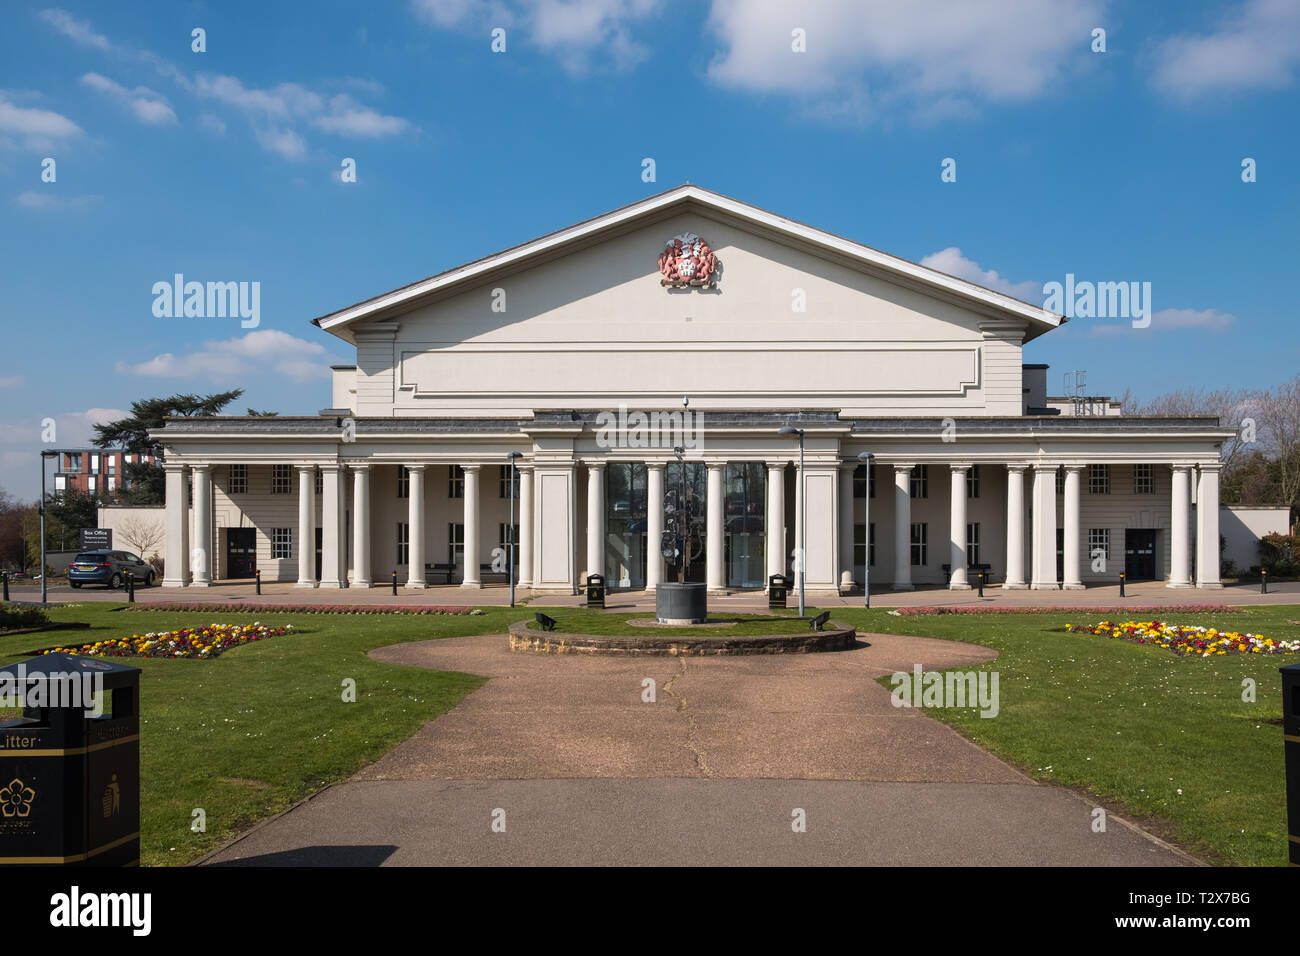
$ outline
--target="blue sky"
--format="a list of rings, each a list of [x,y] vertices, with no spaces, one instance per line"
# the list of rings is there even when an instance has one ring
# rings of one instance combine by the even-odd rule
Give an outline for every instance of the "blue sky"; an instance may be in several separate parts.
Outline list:
[[[310,415],[330,404],[326,366],[350,359],[344,344],[308,325],[310,318],[688,181],[1041,304],[1044,282],[1078,280],[1151,282],[1152,327],[1082,318],[1028,346],[1025,361],[1050,363],[1052,392],[1066,369],[1086,368],[1092,393],[1148,396],[1185,385],[1269,385],[1294,376],[1300,357],[1294,300],[1300,5],[1291,0],[1147,4],[1078,0],[931,0],[902,4],[847,0],[794,4],[769,0],[418,0],[393,4],[137,3],[7,4],[0,33],[0,306],[5,347],[0,370],[0,488],[32,499],[41,419],[56,419],[60,446],[85,443],[93,421],[114,417],[136,397],[244,386],[246,406]],[[190,279],[260,282],[260,326],[245,330],[235,318],[156,318],[152,285],[178,273]],[[356,160],[357,182],[340,181],[342,159]],[[956,159],[957,182],[940,181],[943,159]],[[642,182],[643,158],[655,159],[656,182]],[[1242,159],[1255,160],[1256,182],[1242,182]],[[495,27],[505,30],[505,53],[491,51]],[[44,159],[55,160],[55,182],[41,181]],[[205,30],[206,51],[192,50],[194,28]],[[1105,29],[1105,52],[1093,52],[1094,30]]]

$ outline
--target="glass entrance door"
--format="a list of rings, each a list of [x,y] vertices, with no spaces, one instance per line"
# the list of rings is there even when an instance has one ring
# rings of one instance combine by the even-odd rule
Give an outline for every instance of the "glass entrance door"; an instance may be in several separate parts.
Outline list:
[[[685,579],[689,582],[706,582],[707,527],[705,518],[707,514],[707,466],[701,462],[687,462],[683,465],[671,460],[665,468],[665,513],[669,510],[668,501],[673,508],[680,509],[684,502],[686,510],[692,517],[691,527],[698,529],[698,533],[692,534],[687,542],[691,555],[691,563]],[[674,582],[678,581],[678,571],[675,563],[664,559],[659,551],[663,543],[656,543],[656,556],[652,559],[664,561],[663,581]],[[683,468],[685,473],[685,495],[683,500]],[[665,516],[665,528],[669,524]],[[678,546],[683,544],[679,537]]]
[[[727,584],[730,587],[757,588],[765,586],[765,558],[766,464],[760,463],[728,463],[725,474],[725,512]]]
[[[605,553],[606,583],[608,587],[627,588],[644,588],[646,580],[647,531],[647,507],[646,494],[647,470],[645,464],[627,463],[610,463],[606,473],[606,503],[607,507]]]

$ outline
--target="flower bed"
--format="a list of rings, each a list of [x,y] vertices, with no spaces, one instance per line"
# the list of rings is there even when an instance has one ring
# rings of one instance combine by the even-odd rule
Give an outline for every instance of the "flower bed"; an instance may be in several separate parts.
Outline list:
[[[466,606],[398,605],[383,605],[363,606],[343,604],[300,605],[296,604],[197,603],[175,603],[160,601],[128,605],[122,610],[137,611],[222,612],[227,613],[251,612],[256,613],[333,614],[465,615],[474,613],[474,609]]]
[[[1193,613],[1225,613],[1235,610],[1227,605],[1215,604],[1191,604],[1164,606],[1132,606],[1105,608],[1080,606],[1036,606],[1030,607],[1008,606],[935,606],[901,607],[889,612],[893,616],[939,615],[950,614],[1087,614],[1116,612],[1125,614],[1158,612],[1164,614]]]
[[[1140,644],[1150,644],[1167,649],[1180,656],[1207,656],[1258,654],[1291,654],[1300,652],[1300,641],[1279,641],[1266,638],[1261,635],[1187,625],[1170,624],[1157,621],[1137,622],[1132,620],[1121,623],[1103,621],[1095,625],[1068,625],[1067,632],[1086,633],[1129,641]]]
[[[154,632],[70,647],[61,647],[44,650],[43,654],[60,652],[84,656],[120,657],[183,658],[205,659],[216,657],[228,649],[272,637],[285,635],[293,630],[292,625],[270,627],[255,623],[250,625],[234,625],[216,624],[167,632]]]

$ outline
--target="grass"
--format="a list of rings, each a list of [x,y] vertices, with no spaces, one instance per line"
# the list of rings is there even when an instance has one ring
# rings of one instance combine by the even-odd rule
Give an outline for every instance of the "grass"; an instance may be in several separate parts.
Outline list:
[[[1062,630],[1067,623],[1093,623],[1103,615],[1060,614],[894,617],[882,609],[835,608],[833,618],[864,631],[937,637],[982,644],[1001,652],[997,660],[972,669],[999,671],[1000,710],[996,719],[980,719],[975,711],[933,710],[928,712],[1038,779],[1076,788],[1209,861],[1248,865],[1284,865],[1287,838],[1279,666],[1300,661],[1300,656],[1181,658],[1159,648]],[[530,618],[534,609],[487,608],[477,616],[367,616],[258,613],[252,616],[268,625],[293,624],[298,633],[239,647],[211,661],[129,659],[142,670],[142,851],[145,865],[174,865],[192,860],[249,826],[373,761],[484,683],[481,677],[381,664],[367,659],[366,650],[394,643],[468,634],[502,634],[511,621]],[[76,641],[209,623],[194,613],[158,611],[123,613],[98,603],[52,610],[52,620],[89,622]],[[1214,615],[1176,614],[1176,622],[1252,631],[1283,639],[1300,639],[1300,608],[1275,606]],[[648,633],[625,623],[634,613],[542,608],[570,632]],[[35,648],[70,642],[69,631],[0,637],[0,664],[13,663]],[[806,625],[761,615],[743,615],[743,626],[798,630]],[[189,828],[194,808],[206,811],[207,833],[193,834]],[[357,703],[342,703],[342,681],[350,676],[357,682]],[[1257,703],[1241,699],[1246,677],[1257,682]],[[252,623],[225,611],[211,619],[226,623]]]
[[[969,669],[999,672],[1000,710],[996,719],[981,718],[975,710],[933,709],[927,712],[1034,777],[1087,792],[1106,805],[1210,862],[1244,865],[1286,865],[1287,834],[1280,666],[1300,662],[1300,655],[1181,658],[1164,649],[1096,636],[1062,632],[1067,623],[1093,623],[1109,615],[1061,614],[895,617],[882,610],[854,610],[835,615],[865,631],[931,636],[986,645],[1001,653],[995,661]],[[1274,606],[1213,615],[1177,614],[1169,621],[1254,632],[1286,640],[1300,639],[1296,607]],[[1255,681],[1256,703],[1243,701],[1243,681]]]

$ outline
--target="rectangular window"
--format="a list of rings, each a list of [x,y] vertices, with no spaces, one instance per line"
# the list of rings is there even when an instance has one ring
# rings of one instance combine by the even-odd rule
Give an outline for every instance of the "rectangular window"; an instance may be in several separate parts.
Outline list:
[[[228,468],[228,494],[242,494],[247,493],[248,472],[246,464],[230,464]]]
[[[313,480],[314,494],[319,497],[323,494],[323,472],[318,469],[313,468]]]
[[[512,496],[511,485],[511,474],[512,470],[509,465],[499,466],[498,491],[500,499],[507,499]],[[519,499],[519,471],[515,467],[513,477],[513,497],[517,502]]]
[[[292,490],[292,466],[285,464],[277,464],[272,466],[271,489],[271,494],[290,494]]]
[[[980,486],[979,465],[973,465],[968,469],[966,478],[967,486],[967,494],[968,498],[978,498],[980,493]]]
[[[855,499],[868,498],[875,498],[875,464],[859,464],[853,474],[853,495]]]
[[[923,499],[928,497],[928,465],[917,465],[912,468],[910,480],[910,497],[914,498]]]
[[[1154,494],[1155,490],[1154,483],[1154,472],[1152,464],[1134,464],[1133,478],[1134,486],[1132,491],[1136,494]]]
[[[457,523],[448,523],[448,562],[454,566],[459,563],[463,555],[464,545],[464,525]]]
[[[1099,557],[1109,560],[1110,554],[1110,532],[1108,528],[1088,530],[1088,553],[1090,560]]]
[[[926,566],[928,558],[927,540],[928,536],[928,525],[924,523],[912,523],[911,528],[911,566]]]
[[[287,559],[292,558],[292,547],[293,537],[291,528],[272,528],[271,533],[271,558],[276,559]]]
[[[966,553],[968,566],[980,565],[980,523],[967,523],[966,538]]]
[[[1103,464],[1091,464],[1089,468],[1089,494],[1110,494],[1110,480],[1109,465]]]
[[[117,460],[117,456],[115,454],[107,456],[106,457],[105,461],[107,474],[111,476],[116,474],[117,470],[116,464]]]
[[[405,565],[409,564],[409,523],[402,522],[397,524],[397,532],[396,563],[399,565]]]
[[[456,465],[452,465],[449,469],[449,486],[448,497],[451,499],[463,499],[464,495],[464,472],[462,466]]]
[[[518,525],[511,526],[503,522],[498,524],[498,552],[502,557],[502,571],[508,571],[511,551],[513,551],[514,568],[519,568],[518,539]]]
[[[399,465],[397,475],[397,498],[402,499],[409,498],[410,492],[410,477],[408,468],[403,465]]]
[[[875,566],[875,523],[870,523],[869,525],[855,524],[854,529],[854,566]]]
[[[1065,476],[1064,469],[1058,469],[1055,472],[1055,493],[1059,496],[1064,494],[1065,484]]]
[[[67,456],[67,466],[66,470],[70,473],[76,474],[81,472],[82,468],[82,457],[81,453],[69,453]]]

